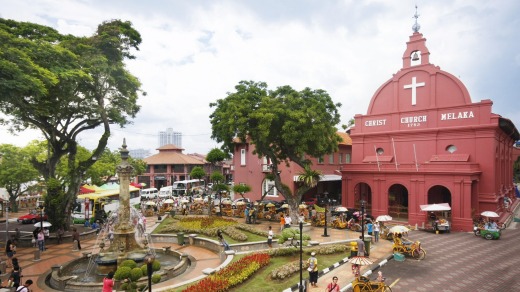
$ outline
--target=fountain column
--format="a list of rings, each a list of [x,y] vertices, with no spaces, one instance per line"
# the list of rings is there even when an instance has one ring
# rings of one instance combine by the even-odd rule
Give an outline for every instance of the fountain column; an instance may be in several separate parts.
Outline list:
[[[118,252],[124,254],[130,251],[141,248],[135,240],[135,228],[131,221],[130,214],[130,193],[129,189],[130,181],[130,177],[134,170],[128,161],[129,156],[129,152],[127,149],[126,140],[124,138],[122,148],[120,151],[122,162],[117,166],[116,170],[119,178],[120,188],[119,198],[118,221],[114,228],[114,240],[112,245],[110,246],[109,251]]]

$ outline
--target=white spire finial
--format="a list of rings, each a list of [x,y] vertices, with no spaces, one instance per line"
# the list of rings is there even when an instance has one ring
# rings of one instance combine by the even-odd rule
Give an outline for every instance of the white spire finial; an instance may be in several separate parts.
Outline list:
[[[415,32],[419,32],[420,26],[418,22],[417,21],[417,20],[419,16],[419,14],[417,12],[417,8],[418,8],[416,4],[415,6],[416,10],[414,15],[413,18],[415,18],[415,22],[413,26],[412,27],[413,31]]]

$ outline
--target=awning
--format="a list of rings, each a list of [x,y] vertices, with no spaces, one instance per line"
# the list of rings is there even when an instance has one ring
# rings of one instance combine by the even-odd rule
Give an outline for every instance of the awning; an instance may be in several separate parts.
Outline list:
[[[451,210],[451,208],[448,203],[440,203],[438,204],[420,205],[421,211],[447,211]]]
[[[330,174],[320,175],[320,182],[329,181],[341,181],[342,177],[341,175]],[[299,176],[294,176],[294,178],[293,178],[295,182],[299,181]]]

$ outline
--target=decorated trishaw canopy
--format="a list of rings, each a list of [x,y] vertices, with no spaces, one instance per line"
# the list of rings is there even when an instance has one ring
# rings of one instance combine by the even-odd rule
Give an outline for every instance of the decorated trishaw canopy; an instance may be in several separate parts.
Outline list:
[[[434,204],[424,205],[420,205],[421,211],[448,211],[452,209],[448,203],[441,203],[439,204]]]

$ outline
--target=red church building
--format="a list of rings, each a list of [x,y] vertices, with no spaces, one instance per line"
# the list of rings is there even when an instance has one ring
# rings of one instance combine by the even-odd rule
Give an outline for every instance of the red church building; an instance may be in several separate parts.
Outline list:
[[[342,202],[345,207],[360,208],[360,200],[366,201],[367,212],[375,216],[385,214],[412,225],[428,224],[427,213],[420,210],[420,205],[436,203],[448,203],[452,207],[450,217],[453,231],[472,231],[472,217],[484,211],[494,211],[501,215],[501,221],[507,216],[503,209],[503,199],[508,196],[515,201],[513,178],[513,143],[520,138],[518,130],[510,120],[493,113],[491,99],[472,103],[468,90],[458,78],[430,63],[426,41],[416,24],[402,57],[403,67],[378,89],[372,98],[366,115],[355,115],[355,127],[351,129],[352,147],[352,163],[342,169]]]

